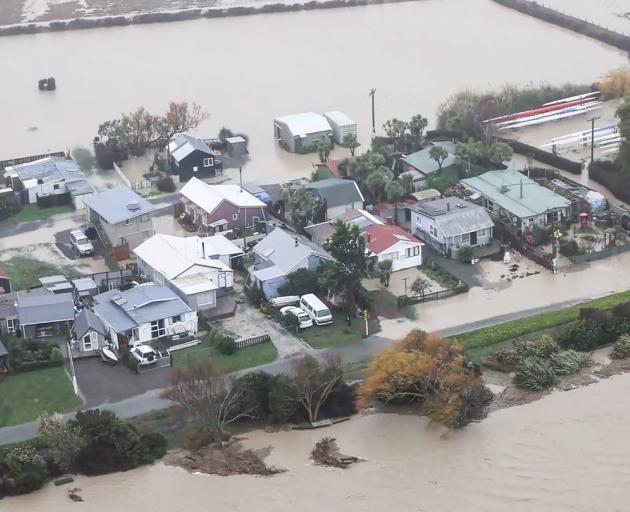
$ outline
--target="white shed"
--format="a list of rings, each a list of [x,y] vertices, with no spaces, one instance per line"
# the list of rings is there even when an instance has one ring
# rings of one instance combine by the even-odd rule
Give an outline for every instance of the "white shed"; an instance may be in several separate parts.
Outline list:
[[[350,134],[357,136],[357,123],[345,114],[339,111],[331,111],[323,114],[326,119],[329,123],[333,131],[333,136],[336,143],[341,144],[343,143],[343,139],[345,135]]]

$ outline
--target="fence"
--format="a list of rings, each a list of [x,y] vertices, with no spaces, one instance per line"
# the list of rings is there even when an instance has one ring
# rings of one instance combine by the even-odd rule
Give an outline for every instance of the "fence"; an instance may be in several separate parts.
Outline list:
[[[236,345],[238,349],[240,349],[259,344],[264,343],[272,341],[271,340],[269,333],[265,333],[265,334],[258,336],[236,341]]]
[[[139,190],[148,189],[152,188],[153,183],[152,181],[148,179],[144,179],[136,182],[131,183],[131,189],[135,191]]]
[[[70,192],[66,192],[59,194],[53,194],[41,196],[38,194],[36,198],[38,207],[43,208],[50,208],[70,204],[72,199]]]
[[[126,260],[124,259],[129,259],[130,255],[129,246],[127,245],[121,245],[119,246],[113,246],[108,249],[108,256],[117,261]]]
[[[608,248],[601,251],[594,252],[585,254],[577,255],[568,258],[574,263],[582,263],[599,260],[629,251],[630,251],[630,244],[625,244],[620,246],[613,246]]]
[[[113,166],[114,170],[117,174],[121,180],[127,187],[132,188],[132,185],[130,181],[127,176],[123,173],[120,167],[115,163],[113,163]]]
[[[62,157],[67,158],[66,152],[61,151],[57,151],[44,154],[34,155],[6,160],[0,161],[0,170],[3,170],[7,167],[31,162],[52,156],[58,157]]]
[[[536,263],[550,270],[553,268],[551,260],[547,258],[546,254],[536,248],[529,245],[515,233],[498,219],[494,216],[495,226],[495,238],[499,238],[503,244],[507,240],[512,247]]]
[[[499,140],[511,146],[514,152],[521,155],[532,158],[538,161],[561,169],[576,175],[580,175],[582,170],[582,164],[565,158],[555,154],[513,139],[509,139],[500,137]]]
[[[433,301],[457,295],[468,291],[468,285],[462,285],[450,289],[427,293],[420,295],[407,296],[407,295],[398,296],[397,301],[398,307],[401,308],[407,305],[415,304]]]

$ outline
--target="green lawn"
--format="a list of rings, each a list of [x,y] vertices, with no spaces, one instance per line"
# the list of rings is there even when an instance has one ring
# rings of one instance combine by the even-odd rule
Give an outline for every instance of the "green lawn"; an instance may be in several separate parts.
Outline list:
[[[618,304],[630,301],[630,290],[590,301],[571,307],[504,323],[470,332],[457,336],[458,340],[468,349],[478,349],[495,345],[502,342],[509,341],[524,335],[575,321],[579,315],[579,309],[587,307],[602,309],[608,309]]]
[[[82,147],[77,147],[72,150],[72,156],[75,161],[80,167],[84,174],[89,175],[93,173],[93,169],[96,165],[96,160],[92,153],[89,149]]]
[[[365,323],[363,319],[358,317],[352,320],[352,325],[348,326],[346,321],[342,314],[333,313],[334,320],[332,324],[324,326],[319,326],[315,325],[300,332],[299,336],[313,347],[319,349],[334,346],[342,345],[353,342],[359,341],[365,336]],[[380,323],[377,316],[369,319],[369,334],[372,335],[380,331]]]
[[[234,355],[223,355],[214,347],[210,343],[209,338],[204,338],[201,344],[191,348],[173,352],[173,360],[174,366],[179,366],[189,364],[194,364],[201,361],[208,361],[217,369],[229,371],[236,371],[261,365],[274,361],[277,357],[277,350],[271,342],[263,343],[238,350]]]
[[[375,293],[380,293],[383,298],[388,302],[398,307],[398,297],[386,288],[382,287]],[[417,314],[414,305],[410,304],[403,306],[401,310],[404,316],[409,320],[413,321],[417,320]]]
[[[14,221],[20,223],[47,219],[55,215],[75,211],[71,205],[66,205],[48,208],[40,208],[35,204],[23,205],[22,210],[12,217]]]
[[[67,412],[77,407],[81,402],[75,395],[70,381],[62,367],[57,367],[22,373],[6,377],[0,382],[0,427],[18,424],[35,420],[41,413]]]
[[[69,278],[77,269],[59,267],[50,263],[39,260],[26,256],[15,256],[12,258],[2,262],[2,265],[11,278],[14,289],[18,290],[27,289],[39,285],[38,277],[43,276],[57,274],[66,274]]]

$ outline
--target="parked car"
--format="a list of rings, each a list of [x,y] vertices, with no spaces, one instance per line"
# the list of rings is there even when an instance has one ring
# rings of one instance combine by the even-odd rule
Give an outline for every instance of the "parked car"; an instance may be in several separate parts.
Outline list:
[[[86,256],[94,254],[95,250],[93,245],[83,231],[79,230],[74,230],[70,232],[70,241],[74,249],[75,249],[79,256]]]
[[[137,361],[138,365],[143,366],[150,365],[156,363],[160,356],[159,352],[153,348],[147,345],[140,345],[135,347],[130,351],[133,358]]]
[[[282,316],[291,315],[297,318],[299,322],[299,328],[304,329],[313,326],[313,321],[310,317],[305,311],[298,307],[292,306],[287,306],[280,309]]]
[[[300,308],[308,314],[317,325],[325,325],[333,323],[333,318],[330,310],[318,297],[311,293],[302,296],[300,300]]]

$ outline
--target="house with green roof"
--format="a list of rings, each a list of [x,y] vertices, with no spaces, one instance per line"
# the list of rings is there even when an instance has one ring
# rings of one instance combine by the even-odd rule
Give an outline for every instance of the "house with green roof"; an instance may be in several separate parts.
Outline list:
[[[441,172],[445,171],[456,170],[457,160],[455,153],[456,145],[449,141],[437,141],[429,146],[417,152],[405,156],[401,158],[401,173],[411,175],[415,190],[421,190],[427,187],[429,178],[440,171],[440,167],[437,162],[430,155],[431,147],[435,145],[446,149],[448,155],[441,165]]]
[[[544,229],[565,218],[570,214],[571,205],[569,200],[536,182],[520,172],[513,170],[496,170],[487,172],[476,177],[463,179],[461,183],[471,192],[479,194],[484,207],[496,217],[505,221],[515,226],[522,232],[536,227]]]

